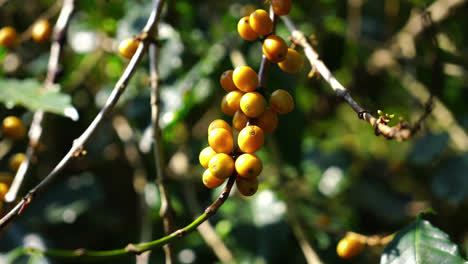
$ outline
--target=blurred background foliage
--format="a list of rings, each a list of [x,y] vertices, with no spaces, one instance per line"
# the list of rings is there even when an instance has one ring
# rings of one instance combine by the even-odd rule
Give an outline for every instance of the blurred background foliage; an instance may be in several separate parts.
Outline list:
[[[394,233],[410,223],[420,211],[432,207],[438,214],[429,218],[432,224],[445,231],[460,248],[463,256],[468,254],[468,176],[468,154],[455,141],[441,118],[430,116],[417,136],[404,143],[375,136],[369,124],[358,119],[350,107],[337,98],[326,82],[318,78],[307,78],[311,66],[306,62],[299,74],[289,75],[272,66],[268,76],[268,90],[285,89],[292,93],[296,101],[296,109],[291,113],[280,117],[280,128],[268,137],[265,147],[258,153],[264,164],[259,192],[248,200],[235,191],[210,222],[238,263],[306,263],[293,226],[297,226],[325,263],[347,263],[337,257],[335,251],[337,242],[350,230],[366,235]],[[80,248],[101,249],[121,248],[129,242],[140,242],[141,232],[154,239],[163,236],[162,222],[159,216],[159,195],[154,181],[155,170],[150,151],[150,119],[148,63],[145,58],[112,115],[102,126],[88,149],[88,155],[73,162],[51,188],[37,199],[2,236],[0,242],[1,259],[7,261],[13,248],[26,245],[70,249]],[[219,190],[209,191],[201,182],[202,168],[198,163],[198,153],[207,143],[207,127],[211,120],[219,118],[232,121],[219,110],[223,91],[218,82],[221,72],[233,68],[233,58],[240,52],[251,67],[259,69],[261,44],[243,41],[236,32],[237,20],[256,8],[266,8],[263,1],[196,1],[167,1],[160,29],[161,51],[159,66],[162,79],[162,127],[167,168],[178,228],[186,225],[218,196]],[[371,55],[378,48],[382,48],[406,23],[410,15],[433,3],[428,0],[376,0],[370,1],[294,0],[290,17],[306,35],[314,35],[320,56],[362,106],[375,114],[378,109],[414,122],[423,111],[422,102],[410,94],[400,74],[391,71],[375,71],[367,66]],[[139,33],[150,11],[150,1],[126,0],[80,0],[69,30],[59,85],[79,114],[78,122],[53,113],[47,116],[41,150],[22,190],[26,192],[51,170],[89,124],[103,104],[128,61],[115,52],[118,42]],[[463,5],[436,27],[440,47],[436,49],[426,33],[416,39],[414,54],[399,58],[400,67],[432,91],[454,116],[465,138],[468,119],[466,70],[467,64],[467,5]],[[0,78],[44,81],[47,69],[49,43],[38,44],[26,40],[12,51],[0,50]],[[0,9],[0,26],[12,25],[21,33],[56,2],[51,0],[8,0]],[[219,259],[196,231],[174,244],[180,263],[218,263]],[[0,116],[17,115],[28,125],[33,114],[21,106],[10,108],[5,104],[0,106]],[[370,248],[350,263],[377,263],[383,248]],[[8,171],[8,158],[16,152],[24,152],[27,144],[26,140],[14,144],[0,162],[0,168]],[[50,259],[20,257],[14,263],[61,263]],[[151,252],[151,263],[162,263],[164,258],[162,249]],[[149,205],[151,222],[143,225],[142,203]],[[280,20],[277,33],[286,39],[290,34]],[[116,133],[128,124],[132,127],[129,138]],[[133,263],[135,258],[122,258],[111,263]],[[443,67],[434,68],[436,57]],[[139,149],[129,154],[128,150],[135,146]],[[434,75],[440,80],[434,86]]]

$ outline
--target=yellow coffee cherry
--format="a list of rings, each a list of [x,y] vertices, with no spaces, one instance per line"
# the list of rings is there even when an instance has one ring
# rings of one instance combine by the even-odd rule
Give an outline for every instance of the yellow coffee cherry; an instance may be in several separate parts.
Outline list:
[[[286,56],[288,51],[288,47],[285,41],[280,37],[276,35],[271,35],[264,40],[262,48],[263,52],[263,53],[270,62],[277,63],[282,61],[286,59]]]
[[[223,128],[216,128],[212,130],[211,130],[208,136],[208,141],[211,148],[218,153],[230,153],[232,150],[234,145],[232,132],[230,132],[227,130]]]
[[[233,116],[234,114],[237,110],[235,109],[230,108],[227,102],[227,98],[226,100],[227,95],[225,95],[222,100],[221,104],[221,108],[223,113],[229,116]]]
[[[269,15],[265,10],[259,9],[254,12],[250,14],[250,16],[249,23],[253,31],[260,35],[267,35],[271,33],[273,28],[273,23]]]
[[[5,183],[0,183],[0,201],[4,201],[5,200],[5,196],[9,189],[9,185],[8,185]]]
[[[224,153],[220,153],[212,157],[209,163],[209,169],[210,171],[213,175],[214,176],[219,179],[225,179],[231,176],[234,172],[235,165],[234,161],[232,157]]]
[[[290,11],[292,7],[292,1],[290,0],[271,0],[271,4],[274,12],[275,14],[280,16],[287,15]]]
[[[249,23],[249,16],[244,16],[246,17],[241,18],[238,23],[237,28],[239,34],[243,39],[251,41],[255,40],[258,38],[258,34],[252,29]]]
[[[285,114],[291,112],[294,108],[294,101],[292,97],[287,91],[280,89],[277,90],[271,94],[270,101],[270,105],[272,109],[276,112],[280,114]]]
[[[40,19],[33,25],[31,35],[34,41],[38,42],[42,42],[48,40],[52,31],[52,27],[48,20],[44,19]]]
[[[365,244],[363,243],[358,239],[352,236],[347,236],[341,240],[338,244],[336,249],[338,256],[344,259],[350,259],[355,257],[359,255],[364,249],[365,248]]]
[[[284,71],[291,74],[297,73],[301,68],[303,64],[303,59],[302,57],[296,50],[289,48],[286,57],[286,59],[281,62],[278,63],[278,66]]]
[[[206,147],[200,152],[199,157],[199,161],[201,165],[205,168],[208,168],[209,164],[209,162],[213,156],[215,156],[217,153],[210,147]]]
[[[129,38],[124,40],[119,44],[119,51],[122,56],[130,59],[131,58],[132,58],[138,48],[139,44],[139,42],[137,39],[133,38]]]
[[[251,196],[255,194],[257,192],[259,183],[257,177],[251,178],[237,177],[236,180],[236,185],[238,190],[242,195],[247,196]]]
[[[249,178],[253,178],[258,176],[262,170],[262,163],[261,161],[256,155],[252,154],[242,154],[236,159],[235,163],[235,167],[236,171],[240,177]]]
[[[233,121],[233,126],[237,131],[241,131],[247,124],[249,118],[240,110],[239,110],[234,114]]]
[[[220,78],[220,83],[223,89],[227,92],[233,91],[237,89],[233,81],[233,70],[228,70],[224,72],[223,73]]]
[[[266,108],[262,115],[259,116],[256,120],[256,124],[265,132],[272,132],[277,129],[278,125],[278,118],[277,113],[270,108]]]
[[[240,110],[240,101],[244,93],[238,90],[237,90],[229,92],[226,96],[226,100],[227,106],[235,111]]]
[[[2,123],[2,127],[3,135],[11,139],[16,140],[18,140],[23,139],[26,133],[26,129],[21,120],[15,116],[9,116],[4,119]]]
[[[26,157],[27,156],[23,153],[18,153],[14,155],[9,159],[9,166],[10,170],[14,172],[15,173],[17,172],[21,164]]]
[[[243,113],[247,116],[253,118],[260,116],[265,110],[267,103],[263,95],[257,92],[250,92],[243,95],[240,102],[240,107]]]
[[[259,127],[254,125],[250,125],[241,130],[238,136],[238,145],[241,151],[245,152],[246,153],[253,153],[257,151],[263,146],[264,142],[264,135],[263,130]]]
[[[258,75],[251,67],[247,66],[239,66],[234,70],[233,75],[233,81],[236,87],[240,90],[244,92],[251,92],[257,89],[259,84]]]
[[[217,178],[211,173],[209,169],[208,169],[203,173],[203,177],[202,180],[205,186],[211,189],[216,188],[223,184],[225,180]]]
[[[231,134],[232,136],[232,129],[230,125],[225,121],[221,119],[217,119],[213,121],[212,121],[209,126],[208,129],[208,135],[213,129],[218,128],[223,128],[229,131]]]
[[[12,48],[16,45],[18,37],[18,35],[16,31],[13,27],[8,26],[0,29],[0,45],[1,45],[6,48]]]

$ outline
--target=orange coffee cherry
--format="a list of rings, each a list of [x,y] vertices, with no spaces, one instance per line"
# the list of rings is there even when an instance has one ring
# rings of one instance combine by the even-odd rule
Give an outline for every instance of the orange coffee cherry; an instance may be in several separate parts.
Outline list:
[[[223,73],[220,78],[220,83],[223,89],[227,92],[229,92],[237,89],[233,81],[232,74],[233,76],[233,70],[228,70],[224,72]]]
[[[0,29],[0,45],[4,46],[6,48],[10,48],[14,47],[17,41],[18,37],[18,35],[16,31],[13,27],[8,26]]]
[[[259,183],[257,177],[251,178],[237,177],[236,180],[236,185],[238,190],[242,195],[247,196],[251,196],[253,195],[257,192]]]
[[[240,90],[244,92],[251,92],[257,89],[259,83],[258,76],[258,75],[251,67],[247,66],[239,66],[234,70],[233,75],[233,80],[236,87]]]
[[[232,129],[230,125],[225,121],[221,119],[217,119],[213,121],[212,121],[209,126],[208,129],[208,135],[213,129],[218,128],[223,128],[229,131],[231,134],[232,136]]]
[[[2,127],[3,135],[9,138],[15,140],[23,139],[26,133],[26,129],[21,120],[18,118],[14,116],[9,116],[4,119],[2,123]]]
[[[237,90],[229,92],[226,96],[226,100],[227,106],[235,111],[240,110],[240,101],[244,93],[238,90]]]
[[[133,38],[129,38],[124,40],[120,43],[118,48],[120,53],[123,57],[130,58],[128,59],[132,58],[138,48],[139,44],[139,42],[137,39]]]
[[[222,100],[221,107],[223,113],[229,116],[233,116],[234,114],[237,110],[235,109],[233,109],[229,107],[226,99],[227,95],[225,95]]]
[[[273,28],[273,23],[269,15],[265,10],[259,9],[254,12],[250,14],[250,16],[249,23],[253,31],[260,35],[267,35],[271,33]]]
[[[296,50],[289,48],[286,57],[286,59],[281,62],[278,63],[278,66],[284,71],[291,74],[297,73],[301,68],[303,64],[303,59],[302,57]]]
[[[210,132],[208,136],[208,141],[211,148],[218,153],[230,153],[232,150],[234,145],[233,141],[233,137],[232,133],[227,130],[223,128],[216,128],[211,131]]]
[[[255,155],[251,154],[242,154],[236,159],[235,164],[235,168],[237,172],[240,177],[249,178],[254,178],[258,176],[262,170],[262,163],[260,159]]]
[[[246,125],[248,121],[248,117],[240,110],[238,110],[234,115],[232,123],[233,123],[233,127],[238,131],[241,131]]]
[[[294,108],[294,101],[292,97],[287,91],[280,89],[277,90],[271,94],[270,101],[270,105],[272,109],[276,112],[280,114],[285,114],[291,112]]]
[[[48,20],[44,19],[40,19],[33,25],[31,35],[34,41],[38,42],[42,42],[48,40],[52,31],[52,27]]]
[[[8,185],[5,183],[0,183],[0,201],[4,201],[5,200],[5,196],[9,189],[9,185]]]
[[[219,179],[225,179],[231,176],[234,172],[235,165],[234,161],[232,157],[224,153],[220,153],[212,157],[209,163],[209,169],[212,174]]]
[[[287,15],[290,11],[292,7],[292,3],[291,0],[271,0],[271,4],[275,14],[280,16]]]
[[[239,34],[243,39],[251,41],[255,40],[258,38],[258,34],[252,29],[249,23],[249,16],[244,16],[246,17],[241,18],[238,23],[237,28]]]
[[[272,132],[277,129],[278,125],[278,117],[275,111],[274,111],[270,108],[266,108],[262,115],[259,116],[256,120],[256,124],[265,132]]]
[[[199,157],[199,161],[201,165],[205,168],[208,168],[209,164],[209,162],[213,156],[215,156],[217,153],[210,147],[206,147],[200,152]]]
[[[270,62],[277,63],[283,61],[286,57],[288,51],[288,47],[285,41],[280,37],[276,35],[271,35],[264,40],[262,48],[263,49],[263,53]]]
[[[338,256],[344,259],[350,259],[355,257],[359,255],[364,249],[365,248],[365,244],[360,241],[356,238],[352,236],[347,236],[341,240],[338,244],[336,249]]]
[[[9,159],[9,166],[10,170],[14,172],[15,173],[17,172],[21,164],[25,158],[27,156],[23,153],[18,153],[14,155]]]
[[[203,173],[203,177],[202,180],[205,186],[211,189],[216,188],[223,184],[225,180],[220,179],[216,177],[211,173],[209,169],[208,169]]]
[[[253,118],[260,116],[264,111],[266,107],[267,103],[263,95],[257,92],[250,92],[243,95],[240,102],[240,107],[243,113],[247,116]]]
[[[238,136],[238,145],[241,150],[242,151],[246,153],[253,153],[257,151],[263,146],[264,142],[264,135],[263,131],[260,127],[253,125],[249,126],[248,126],[241,130]]]

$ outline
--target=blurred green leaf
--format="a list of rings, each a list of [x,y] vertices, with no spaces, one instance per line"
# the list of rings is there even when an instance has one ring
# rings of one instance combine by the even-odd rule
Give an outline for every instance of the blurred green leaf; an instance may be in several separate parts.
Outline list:
[[[416,165],[422,166],[426,165],[432,161],[440,155],[446,147],[448,142],[449,137],[447,133],[441,134],[430,134],[426,135],[418,140],[414,145],[409,155],[409,161]]]
[[[78,112],[71,104],[71,97],[58,91],[58,87],[52,90],[41,90],[42,84],[34,79],[17,80],[15,79],[0,79],[0,102],[3,102],[6,106],[10,108],[17,105],[25,107],[32,111],[37,111],[39,110],[64,116],[70,118],[75,121],[78,120]]]
[[[466,199],[468,195],[468,178],[466,174],[468,170],[468,154],[463,156],[457,157],[446,161],[442,163],[435,173],[432,180],[432,189],[439,198],[455,200],[455,201],[460,202]]]
[[[449,240],[449,236],[439,229],[431,225],[429,221],[418,218],[416,221],[397,233],[391,243],[387,245],[380,260],[380,264],[400,264],[438,263],[457,264],[468,263],[468,262],[461,258],[459,250],[457,246]]]

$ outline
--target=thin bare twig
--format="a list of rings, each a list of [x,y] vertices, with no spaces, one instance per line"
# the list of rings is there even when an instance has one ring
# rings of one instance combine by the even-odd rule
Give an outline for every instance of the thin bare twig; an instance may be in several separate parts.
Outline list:
[[[17,216],[21,214],[34,199],[38,195],[47,188],[74,158],[78,157],[89,143],[103,121],[115,106],[122,93],[123,93],[135,71],[137,66],[141,60],[151,41],[147,36],[152,36],[157,26],[157,22],[160,14],[159,9],[161,8],[160,1],[154,1],[152,11],[145,26],[142,31],[142,39],[135,54],[130,61],[121,77],[116,84],[106,103],[99,113],[88,127],[79,138],[76,139],[68,152],[49,174],[22,199],[12,210],[0,220],[0,231],[6,228],[6,226],[14,220]]]
[[[349,92],[333,75],[324,63],[319,57],[318,53],[313,48],[308,38],[301,31],[297,30],[294,24],[287,16],[282,16],[283,20],[290,31],[292,35],[292,40],[298,45],[302,46],[307,57],[312,67],[312,70],[317,71],[331,87],[336,94],[350,105],[353,110],[357,113],[359,118],[369,122],[374,127],[376,135],[382,135],[389,140],[394,138],[401,141],[409,139],[412,134],[410,126],[404,122],[400,122],[398,125],[391,127],[387,125],[387,120],[383,118],[375,118],[371,113],[360,106],[351,96]]]
[[[159,123],[161,101],[160,96],[159,82],[160,82],[157,65],[158,47],[155,43],[151,43],[149,47],[150,82],[151,84],[151,113],[153,142],[153,155],[156,168],[157,180],[161,198],[161,202],[160,215],[163,219],[164,230],[166,235],[170,234],[171,232],[175,230],[174,219],[174,210],[171,204],[171,199],[169,190],[167,184],[167,177],[164,171],[164,154],[161,141],[162,139]],[[172,264],[174,261],[174,251],[171,245],[168,244],[163,247],[166,255],[166,264]],[[156,28],[155,33],[152,37],[157,37],[157,30]],[[161,0],[162,5],[165,2]]]
[[[64,0],[59,17],[55,25],[53,33],[53,40],[50,53],[47,76],[45,80],[43,90],[49,90],[54,89],[54,85],[61,70],[60,60],[63,50],[67,31],[75,6],[75,0]],[[32,123],[28,133],[29,137],[29,142],[25,157],[16,174],[13,182],[8,192],[5,197],[6,202],[10,203],[16,200],[17,194],[31,165],[31,161],[35,154],[43,130],[42,123],[44,116],[44,111],[36,111],[34,114]],[[59,0],[54,6],[58,7],[62,0]],[[51,8],[51,10],[55,10],[55,8]]]

